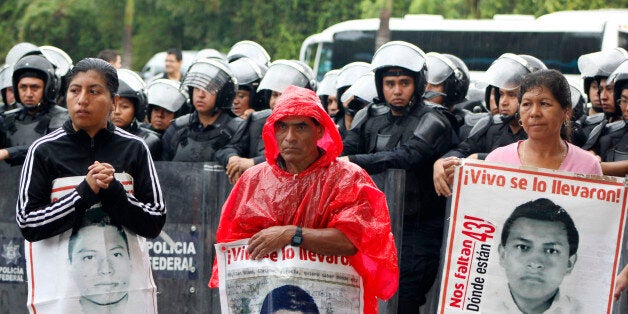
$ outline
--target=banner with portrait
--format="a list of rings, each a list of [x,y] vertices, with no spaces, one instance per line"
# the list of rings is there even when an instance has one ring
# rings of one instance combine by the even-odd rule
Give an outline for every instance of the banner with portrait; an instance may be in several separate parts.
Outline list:
[[[222,313],[272,313],[283,310],[305,313],[363,313],[364,309],[362,279],[350,264],[348,258],[343,256],[328,256],[314,253],[303,248],[288,246],[269,254],[260,260],[251,260],[246,250],[248,239],[215,244],[219,275],[219,288]]]
[[[542,313],[610,313],[613,305],[613,291],[619,264],[626,210],[626,186],[623,178],[583,176],[556,171],[542,170],[476,161],[467,161],[455,169],[450,221],[440,295],[438,313],[521,313],[522,311]]]
[[[156,289],[151,272],[146,240],[120,225],[113,224],[109,216],[96,204],[86,211],[81,223],[72,229],[50,238],[35,242],[25,241],[26,260],[28,280],[28,309],[32,313],[157,313],[156,298]],[[84,177],[71,177],[54,180],[51,201],[66,194],[83,181]],[[115,173],[116,179],[120,181],[128,192],[133,191],[133,178],[125,173]]]

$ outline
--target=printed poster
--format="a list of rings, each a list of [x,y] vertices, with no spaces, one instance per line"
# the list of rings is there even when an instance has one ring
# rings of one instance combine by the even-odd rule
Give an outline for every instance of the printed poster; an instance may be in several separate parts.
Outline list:
[[[273,313],[280,310],[297,311],[293,313],[335,313],[344,314],[363,313],[364,308],[362,279],[350,264],[346,256],[329,256],[318,254],[299,247],[287,246],[270,254],[261,260],[251,260],[246,252],[248,239],[215,244],[219,273],[219,289],[222,313],[228,314],[241,313]]]
[[[108,215],[96,204],[86,212],[80,227],[69,230],[57,236],[35,242],[25,241],[28,282],[28,310],[32,313],[157,313],[155,285],[151,273],[146,240],[123,227],[112,223]],[[85,177],[55,179],[51,196],[53,200],[69,192],[82,181]],[[126,190],[132,193],[133,181],[129,174],[116,174],[116,178],[122,183]]]
[[[520,313],[524,312],[547,313],[610,313],[613,305],[612,294],[619,265],[619,256],[625,220],[626,204],[626,190],[624,179],[614,177],[596,178],[554,171],[544,171],[473,161],[467,161],[455,170],[449,233],[439,303],[439,313]]]

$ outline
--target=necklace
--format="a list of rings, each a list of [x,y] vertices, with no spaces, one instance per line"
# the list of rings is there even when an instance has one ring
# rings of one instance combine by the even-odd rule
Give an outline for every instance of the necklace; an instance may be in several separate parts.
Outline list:
[[[561,140],[561,143],[563,143],[563,145],[561,145],[562,152],[560,162],[559,168],[561,167],[563,163],[565,158],[568,151],[568,147],[566,143],[565,142]],[[522,166],[525,165],[526,162],[525,157],[526,145],[527,141],[523,141],[523,144],[521,156],[521,162]]]

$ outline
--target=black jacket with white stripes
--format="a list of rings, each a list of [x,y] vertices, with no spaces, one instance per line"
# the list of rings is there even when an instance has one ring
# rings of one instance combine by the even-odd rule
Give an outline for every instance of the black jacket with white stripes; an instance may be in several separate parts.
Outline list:
[[[165,222],[166,209],[157,174],[149,151],[145,143],[139,138],[109,123],[106,129],[101,129],[92,139],[84,130],[75,131],[70,120],[67,120],[62,127],[35,141],[29,148],[21,175],[16,213],[16,219],[23,235],[29,241],[36,241],[54,236],[72,228],[80,222],[86,210],[96,203],[100,202],[104,211],[111,217],[113,222],[124,226],[141,236],[151,238],[158,236]],[[127,173],[133,177],[133,194],[126,192],[122,184],[115,179],[104,189],[95,194],[84,180],[70,192],[56,200],[51,201],[51,190],[55,179],[87,175],[89,166],[95,161],[111,164],[117,173]]]

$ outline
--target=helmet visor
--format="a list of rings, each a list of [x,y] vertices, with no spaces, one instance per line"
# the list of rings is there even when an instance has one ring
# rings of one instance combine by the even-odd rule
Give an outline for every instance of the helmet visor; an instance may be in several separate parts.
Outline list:
[[[530,72],[522,63],[516,60],[516,58],[507,57],[501,57],[493,62],[486,72],[486,83],[507,90],[511,90],[519,87],[525,75]],[[517,57],[519,56],[513,55],[513,57]]]
[[[186,96],[179,89],[179,83],[171,80],[163,79],[158,79],[149,85],[148,90],[148,101],[149,105],[153,105],[161,107],[171,112],[176,112],[182,107],[186,100]]]
[[[609,76],[619,65],[622,62],[628,57],[621,49],[613,49],[611,50],[606,50],[588,54],[581,56],[578,60],[578,67],[583,77],[594,77],[598,76],[605,77]]]
[[[388,67],[401,67],[417,73],[425,67],[425,54],[417,47],[404,42],[389,42],[378,49],[373,57],[371,64],[371,70],[374,71],[381,68]]]
[[[374,101],[372,100],[377,97],[377,93],[376,88],[374,74],[373,72],[367,72],[359,78],[356,81],[341,97],[341,101],[344,103],[352,96],[359,98],[369,103]]]
[[[317,92],[318,96],[323,96],[336,95],[337,90],[336,89],[336,85],[338,76],[338,72],[329,73],[332,71],[330,71],[325,75],[323,79],[320,83],[318,87]]]
[[[269,90],[282,93],[288,86],[293,85],[300,87],[306,87],[309,82],[305,74],[294,67],[286,63],[274,63],[269,68],[266,74],[260,83],[257,91]]]
[[[366,73],[370,71],[369,64],[362,62],[357,63],[353,63],[346,66],[342,69],[338,76],[336,85],[336,89],[353,85],[357,80],[359,78]]]
[[[453,69],[449,63],[452,63],[446,61],[444,57],[438,54],[429,53],[426,55],[427,73],[427,82],[434,85],[438,85],[442,83],[453,73]]]
[[[191,66],[182,84],[184,86],[199,88],[204,90],[213,94],[217,94],[224,85],[230,78],[229,74],[225,71],[209,62],[198,62],[191,65]]]

